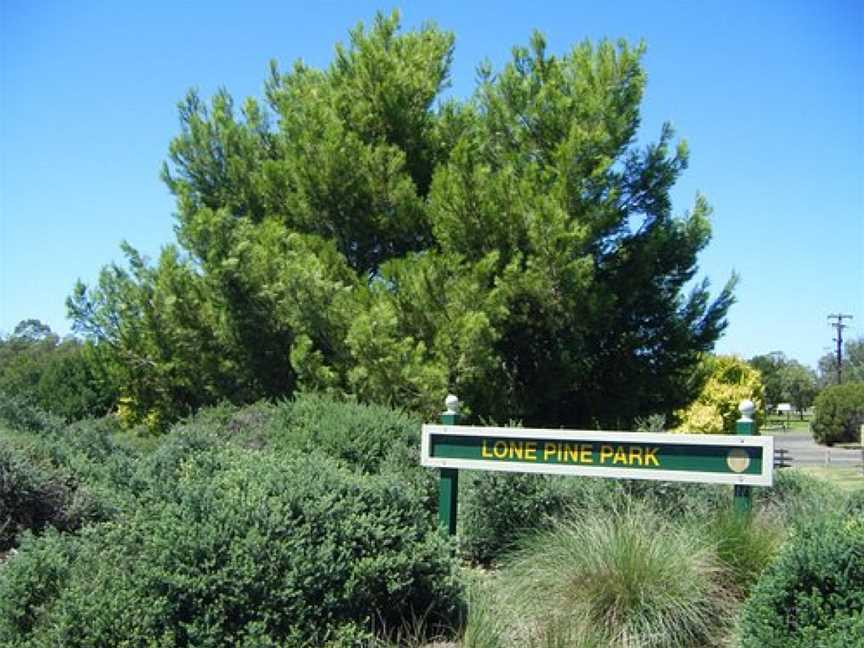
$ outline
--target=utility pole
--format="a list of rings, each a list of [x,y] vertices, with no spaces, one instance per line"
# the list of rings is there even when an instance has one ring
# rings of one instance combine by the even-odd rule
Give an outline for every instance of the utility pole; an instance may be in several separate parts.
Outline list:
[[[834,340],[836,343],[836,357],[837,383],[838,385],[842,383],[842,330],[850,326],[842,323],[844,319],[853,319],[853,315],[839,313],[837,314],[830,314],[828,317],[829,320],[837,320],[829,324],[838,331]]]

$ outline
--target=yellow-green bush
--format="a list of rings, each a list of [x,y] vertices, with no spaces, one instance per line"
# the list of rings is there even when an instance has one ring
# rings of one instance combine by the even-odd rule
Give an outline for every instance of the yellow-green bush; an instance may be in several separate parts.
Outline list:
[[[764,404],[764,389],[759,372],[740,359],[734,356],[707,356],[703,361],[703,369],[707,375],[707,379],[697,399],[688,407],[675,412],[675,417],[680,423],[674,431],[682,433],[731,434],[735,432],[735,422],[740,416],[738,408],[742,400],[751,400],[755,406],[755,418],[757,425],[762,423]]]

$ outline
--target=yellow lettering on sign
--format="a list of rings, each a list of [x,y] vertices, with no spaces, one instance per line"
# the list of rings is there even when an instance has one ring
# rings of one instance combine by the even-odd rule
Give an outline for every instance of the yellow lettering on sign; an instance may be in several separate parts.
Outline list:
[[[656,454],[660,449],[655,447],[650,449],[645,447],[643,457],[644,461],[644,465],[648,466],[652,461],[654,465],[659,467],[659,462],[656,456]]]
[[[495,442],[493,449],[493,454],[495,458],[501,459],[506,458],[508,450],[506,441],[500,440]]]
[[[614,456],[614,451],[612,447],[608,445],[603,445],[600,449],[600,464],[606,463],[606,460]]]
[[[658,456],[659,447],[649,448],[626,445],[600,445],[599,450],[599,464],[609,464],[631,466],[661,466]],[[483,459],[537,461],[538,442],[531,440],[497,440],[484,438],[481,442],[480,454]],[[566,464],[594,464],[594,445],[590,443],[583,444],[567,442],[544,441],[542,460]]]

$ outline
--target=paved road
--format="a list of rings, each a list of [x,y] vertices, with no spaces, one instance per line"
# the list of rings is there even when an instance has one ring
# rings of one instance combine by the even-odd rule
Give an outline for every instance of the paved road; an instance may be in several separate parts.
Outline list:
[[[782,448],[787,449],[792,459],[791,464],[802,466],[828,465],[847,468],[858,467],[862,466],[862,453],[860,449],[847,449],[834,447],[830,448],[816,444],[808,432],[793,432],[775,435],[775,449]]]

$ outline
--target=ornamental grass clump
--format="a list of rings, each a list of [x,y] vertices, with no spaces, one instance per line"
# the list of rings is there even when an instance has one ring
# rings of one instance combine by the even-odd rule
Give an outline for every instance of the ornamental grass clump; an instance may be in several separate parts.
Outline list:
[[[786,533],[782,517],[776,512],[756,512],[749,516],[743,517],[728,509],[715,511],[709,518],[703,528],[709,541],[714,547],[724,567],[727,585],[736,588],[739,599],[745,598],[753,585],[778,553],[786,537]]]
[[[685,525],[674,525],[647,507],[635,506],[626,509],[573,517],[525,542],[508,563],[504,598],[521,625],[512,629],[517,642],[553,645],[564,627],[576,644],[622,647],[708,646],[718,644],[727,633],[734,609],[734,594],[723,585],[723,564],[703,534],[695,533]]]

